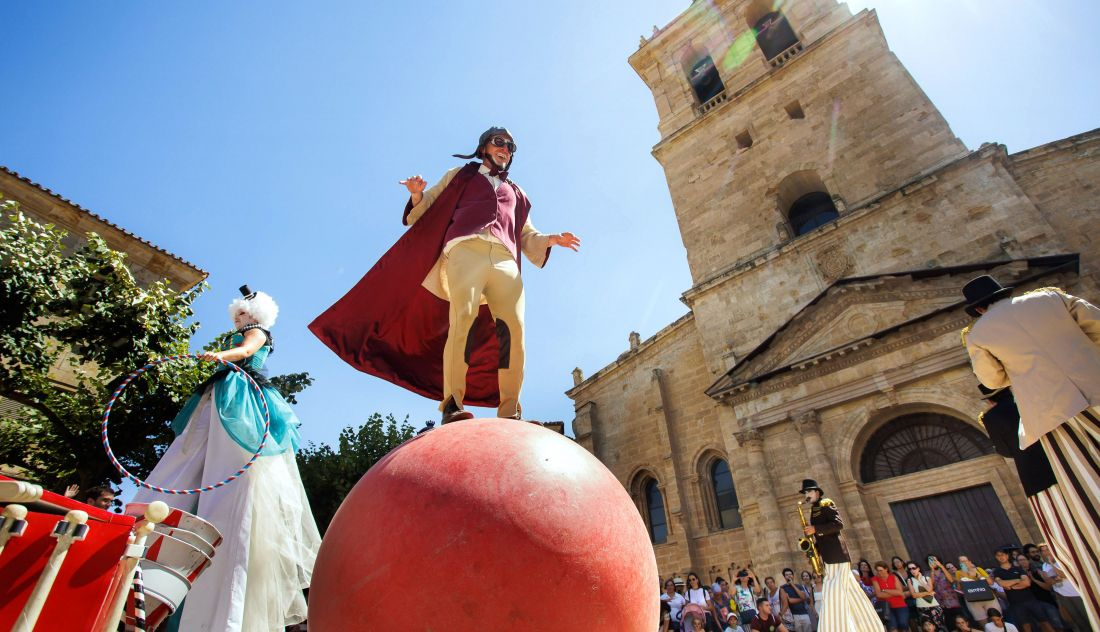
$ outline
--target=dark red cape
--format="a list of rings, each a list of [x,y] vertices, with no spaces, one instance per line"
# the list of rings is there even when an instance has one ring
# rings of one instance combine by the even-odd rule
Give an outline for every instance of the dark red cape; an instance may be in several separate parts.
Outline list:
[[[449,303],[421,286],[442,252],[446,232],[459,198],[471,178],[477,174],[480,164],[472,162],[463,167],[423,215],[379,260],[348,293],[311,323],[308,328],[341,358],[356,368],[434,400],[442,401],[443,352],[449,329]],[[495,407],[499,405],[498,376],[499,347],[494,323],[487,306],[482,305],[470,335],[470,352],[465,405]],[[521,196],[517,201],[517,219],[527,200]]]

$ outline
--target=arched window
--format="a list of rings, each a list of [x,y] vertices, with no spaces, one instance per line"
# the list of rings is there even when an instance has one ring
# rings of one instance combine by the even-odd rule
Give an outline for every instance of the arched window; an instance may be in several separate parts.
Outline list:
[[[664,508],[664,502],[656,480],[650,479],[644,486],[647,521],[652,543],[658,544],[666,542],[668,531]]]
[[[778,11],[772,11],[758,19],[753,26],[756,36],[756,40],[767,60],[771,60],[793,46],[798,43],[798,39],[784,15]]]
[[[713,485],[718,519],[718,527],[723,528],[734,528],[742,526],[742,522],[739,510],[739,505],[732,476],[727,462],[722,459],[716,459],[710,469],[710,477]]]
[[[708,54],[694,59],[687,70],[689,81],[700,104],[705,104],[724,91],[724,85],[720,78],[716,67],[712,59]]]
[[[838,218],[839,213],[830,195],[822,191],[815,191],[801,196],[792,204],[788,212],[788,218],[795,235],[801,235]]]
[[[876,481],[935,468],[993,453],[992,443],[984,434],[962,421],[939,413],[914,413],[900,416],[890,421],[871,436],[861,457],[861,477],[864,483]]]

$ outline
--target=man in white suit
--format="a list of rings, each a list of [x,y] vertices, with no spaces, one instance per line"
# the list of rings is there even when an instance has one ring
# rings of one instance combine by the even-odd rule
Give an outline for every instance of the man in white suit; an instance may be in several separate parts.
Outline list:
[[[1082,594],[1094,629],[1100,629],[1100,425],[1100,308],[1056,288],[1043,288],[1012,297],[1012,288],[1004,287],[987,274],[971,280],[963,289],[969,314],[978,318],[966,336],[966,344],[975,374],[986,387],[997,389],[1011,386],[1020,412],[1020,449],[1039,443],[1050,460],[1058,483],[1033,506],[1038,521],[1054,550],[1055,557],[1066,565],[1066,571]]]

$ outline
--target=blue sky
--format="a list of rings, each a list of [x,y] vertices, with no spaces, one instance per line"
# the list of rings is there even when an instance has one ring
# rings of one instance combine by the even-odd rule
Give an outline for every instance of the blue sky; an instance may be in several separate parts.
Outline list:
[[[544,232],[574,230],[585,242],[579,255],[557,248],[547,269],[525,268],[529,352],[523,410],[532,418],[572,421],[570,370],[579,365],[589,376],[625,350],[631,329],[647,337],[687,311],[677,298],[691,284],[663,173],[649,152],[658,139],[653,98],[626,62],[642,34],[673,19],[689,3],[646,0],[485,3],[460,2],[382,3],[351,2],[7,3],[0,5],[5,63],[0,109],[0,162],[209,271],[212,288],[198,303],[199,345],[230,326],[224,309],[243,282],[272,294],[281,305],[273,372],[309,370],[317,380],[298,405],[306,440],[332,441],[341,427],[359,423],[374,411],[409,417],[418,425],[437,416],[434,403],[358,372],[339,361],[305,329],[308,322],[349,289],[402,232],[403,176],[421,173],[431,182],[457,162],[449,154],[470,151],[483,128],[497,123],[511,127],[519,147],[512,174],[533,200],[533,220]],[[1092,32],[1100,20],[1100,3],[1051,0],[882,0],[849,2],[850,9],[876,8],[892,48],[969,148],[998,141],[1014,152],[1099,126],[1100,46]]]

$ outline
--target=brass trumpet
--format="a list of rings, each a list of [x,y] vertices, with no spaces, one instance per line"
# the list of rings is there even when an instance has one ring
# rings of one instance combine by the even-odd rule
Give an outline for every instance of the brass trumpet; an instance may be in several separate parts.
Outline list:
[[[824,573],[823,563],[816,548],[815,537],[804,535],[798,539],[799,548],[803,551],[810,562],[814,573],[820,576]],[[802,509],[802,501],[798,501],[798,511],[803,529],[808,525],[806,518]]]

